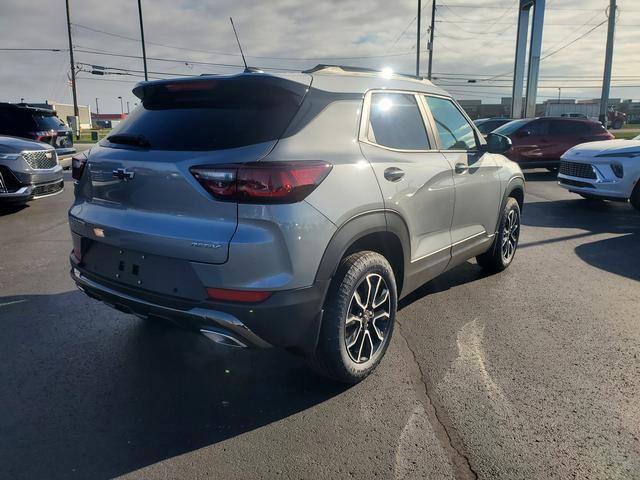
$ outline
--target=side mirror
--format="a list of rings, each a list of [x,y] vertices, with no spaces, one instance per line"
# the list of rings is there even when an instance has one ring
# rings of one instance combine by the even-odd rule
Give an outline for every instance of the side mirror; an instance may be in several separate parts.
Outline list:
[[[500,134],[494,133],[489,133],[487,137],[487,151],[490,153],[502,154],[508,151],[512,146],[512,142],[510,138],[506,136]]]

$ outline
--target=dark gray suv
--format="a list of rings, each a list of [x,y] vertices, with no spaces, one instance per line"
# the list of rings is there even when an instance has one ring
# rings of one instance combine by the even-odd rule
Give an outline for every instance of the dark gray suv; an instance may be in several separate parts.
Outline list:
[[[64,185],[62,168],[59,164],[56,152],[52,146],[39,142],[6,136],[0,136],[0,204],[18,204],[25,203],[30,200],[60,193],[63,189]]]
[[[518,166],[500,154],[509,148],[508,138],[491,134],[486,141],[448,93],[421,79],[323,65],[300,74],[273,74],[260,72],[145,82],[134,87],[142,105],[106,139],[73,161],[76,199],[68,214],[73,239],[72,276],[79,288],[91,297],[138,316],[166,318],[198,331],[216,342],[232,346],[278,346],[308,357],[315,369],[341,382],[357,382],[369,374],[384,356],[393,331],[398,300],[441,273],[475,256],[481,266],[499,272],[513,261],[519,235],[525,182]]]

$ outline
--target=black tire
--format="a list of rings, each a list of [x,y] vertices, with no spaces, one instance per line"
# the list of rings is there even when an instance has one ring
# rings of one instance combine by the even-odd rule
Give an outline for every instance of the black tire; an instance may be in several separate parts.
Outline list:
[[[520,219],[520,208],[515,198],[509,197],[501,213],[498,231],[492,246],[487,252],[476,257],[477,263],[484,269],[493,272],[499,272],[505,270],[512,262],[516,252],[518,243],[521,226]],[[504,250],[507,241],[509,244]],[[517,223],[511,224],[514,220]]]
[[[393,271],[388,261],[380,254],[370,251],[362,251],[350,255],[343,259],[332,282],[327,297],[317,349],[315,354],[310,360],[311,367],[320,374],[336,381],[349,384],[355,384],[367,377],[379,364],[389,345],[393,331],[397,306],[397,289]],[[369,292],[366,303],[362,299],[364,290]],[[376,289],[370,302],[372,285]],[[355,318],[358,311],[362,312],[359,320]],[[363,309],[359,305],[363,303],[368,307]],[[388,318],[383,315],[387,308]],[[385,283],[378,283],[380,277]],[[347,319],[348,315],[351,320],[348,325]],[[379,339],[380,331],[383,338]],[[375,304],[384,301],[379,306]],[[352,346],[348,347],[348,341]]]
[[[636,210],[640,211],[640,179],[636,184],[636,185],[631,195],[630,199],[629,199],[631,204]]]

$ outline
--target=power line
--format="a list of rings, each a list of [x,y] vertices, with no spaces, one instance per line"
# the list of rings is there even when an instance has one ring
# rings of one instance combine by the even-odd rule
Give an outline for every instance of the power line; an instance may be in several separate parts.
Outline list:
[[[59,49],[61,48],[12,48],[2,47],[1,46],[0,51],[32,51],[53,52],[68,52],[69,49],[65,48]]]
[[[572,41],[545,55],[540,58],[540,62],[541,61],[551,56],[572,45],[581,39],[585,37],[609,21],[606,19],[600,23],[587,31]]]
[[[267,56],[245,55],[248,58],[271,60],[301,61],[340,60],[354,60],[372,58],[381,58],[414,55],[414,52],[403,52],[401,53],[390,53],[374,55],[347,56],[343,57],[331,56],[321,57],[323,56],[313,57],[289,57]],[[189,48],[185,47],[154,42],[146,40],[147,44],[197,53],[203,53],[211,55],[215,55],[237,57],[241,56],[236,53],[230,53],[208,50]],[[72,24],[83,29],[110,36],[140,43],[140,39],[83,25],[75,23]]]

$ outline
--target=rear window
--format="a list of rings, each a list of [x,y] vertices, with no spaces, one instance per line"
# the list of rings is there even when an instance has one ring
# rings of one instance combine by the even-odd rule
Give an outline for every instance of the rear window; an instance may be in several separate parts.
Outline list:
[[[490,133],[500,126],[508,122],[499,120],[491,121],[480,122],[476,124],[477,128],[482,134],[486,134]]]
[[[37,128],[41,130],[49,130],[53,129],[56,130],[65,124],[57,117],[52,115],[40,115],[34,114],[33,119],[37,125]]]
[[[112,131],[112,135],[142,136],[153,150],[218,150],[240,147],[275,140],[281,136],[296,113],[308,86],[278,78],[247,75],[238,77],[214,79],[200,79],[195,81],[166,84],[152,84],[145,87],[142,103],[128,118]]]

